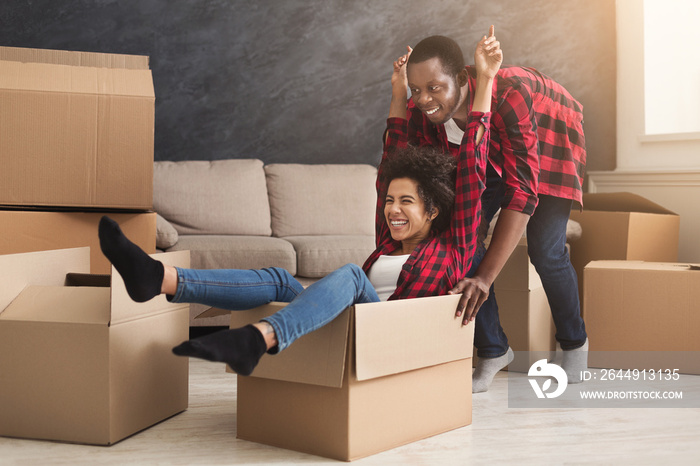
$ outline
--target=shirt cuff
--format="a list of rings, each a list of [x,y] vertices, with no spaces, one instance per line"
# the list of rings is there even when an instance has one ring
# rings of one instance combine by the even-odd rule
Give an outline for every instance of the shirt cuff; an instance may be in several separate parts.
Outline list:
[[[509,196],[507,192],[501,207],[503,209],[513,210],[531,216],[534,212],[538,202],[538,196],[515,191]]]
[[[486,124],[490,123],[492,112],[487,112],[471,111],[468,117],[468,122],[477,121],[482,122],[480,123]]]
[[[403,118],[393,117],[387,118],[387,131],[398,131],[403,133],[407,133],[408,127],[408,120]]]

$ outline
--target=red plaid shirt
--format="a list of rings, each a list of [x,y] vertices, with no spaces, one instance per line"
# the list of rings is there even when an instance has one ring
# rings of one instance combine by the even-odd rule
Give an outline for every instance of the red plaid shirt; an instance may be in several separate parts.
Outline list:
[[[432,296],[444,294],[455,286],[458,280],[465,276],[470,267],[476,246],[478,227],[481,215],[481,195],[484,189],[489,137],[490,113],[473,112],[470,115],[462,143],[459,149],[455,201],[451,219],[451,228],[438,234],[433,234],[413,251],[401,270],[395,291],[389,299],[399,299]],[[380,255],[388,255],[402,247],[401,243],[392,239],[384,214],[384,207],[388,184],[381,176],[383,164],[380,164],[377,180],[376,241],[377,247],[364,264],[362,269],[367,273]],[[387,120],[387,135],[384,154],[392,147],[401,147],[407,144],[406,120],[393,118]],[[475,143],[478,128],[483,124],[486,129],[478,147]]]
[[[586,159],[582,106],[558,83],[534,69],[511,66],[505,66],[500,69],[494,85],[492,96],[492,128],[490,140],[489,161],[506,182],[506,191],[502,207],[532,215],[537,204],[537,195],[541,194],[570,199],[582,204],[582,188]],[[433,125],[409,98],[407,136],[409,143],[420,145],[430,145],[452,150],[455,155],[459,149],[454,145],[450,145],[443,125]],[[469,89],[469,108],[471,109],[475,87],[476,71],[474,67],[467,66]]]

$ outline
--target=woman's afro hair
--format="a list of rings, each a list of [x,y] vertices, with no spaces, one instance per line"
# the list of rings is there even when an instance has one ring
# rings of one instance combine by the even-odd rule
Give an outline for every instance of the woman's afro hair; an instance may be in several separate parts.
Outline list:
[[[396,148],[386,155],[381,165],[381,176],[387,185],[395,178],[408,178],[415,181],[418,186],[418,194],[424,203],[426,211],[432,213],[437,207],[438,215],[432,222],[433,231],[440,232],[446,230],[449,226],[455,197],[456,175],[456,159],[450,154],[446,154],[436,148],[428,146],[420,147],[409,145],[404,148]]]

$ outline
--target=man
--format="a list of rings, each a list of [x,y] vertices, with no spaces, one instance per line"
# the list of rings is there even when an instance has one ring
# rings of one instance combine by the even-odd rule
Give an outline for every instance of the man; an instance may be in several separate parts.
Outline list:
[[[513,355],[498,318],[498,311],[492,284],[527,228],[529,255],[542,280],[556,327],[556,338],[564,352],[562,365],[572,383],[580,382],[580,372],[586,368],[588,341],[580,311],[576,276],[566,249],[566,226],[573,201],[581,205],[586,153],[582,122],[582,107],[561,85],[532,68],[501,67],[492,90],[492,121],[486,189],[482,198],[483,212],[480,245],[468,278],[463,278],[450,293],[464,293],[456,312],[466,323],[475,319],[475,344],[479,358],[473,378],[473,393],[486,391],[496,373],[512,361]],[[392,77],[392,97],[385,141],[387,147],[409,144],[437,146],[455,153],[459,150],[468,114],[472,104],[475,83],[473,66],[465,66],[461,48],[451,38],[432,36],[422,41],[395,62]],[[500,206],[501,210],[488,249],[483,246],[486,229]],[[499,47],[492,25],[485,47]],[[409,88],[412,95],[406,106],[406,95]]]

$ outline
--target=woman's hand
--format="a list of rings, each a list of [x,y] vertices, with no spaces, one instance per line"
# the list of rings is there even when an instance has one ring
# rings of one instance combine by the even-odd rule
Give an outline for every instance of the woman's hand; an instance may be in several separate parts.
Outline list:
[[[495,27],[491,25],[488,36],[484,36],[477,45],[474,58],[478,76],[479,74],[487,78],[494,79],[503,61],[503,53],[500,47],[500,43],[495,36]]]
[[[404,96],[406,95],[408,88],[406,68],[408,59],[413,51],[411,47],[407,45],[407,53],[399,57],[393,64],[393,72],[391,78],[392,89],[395,94],[400,94],[402,91]]]

